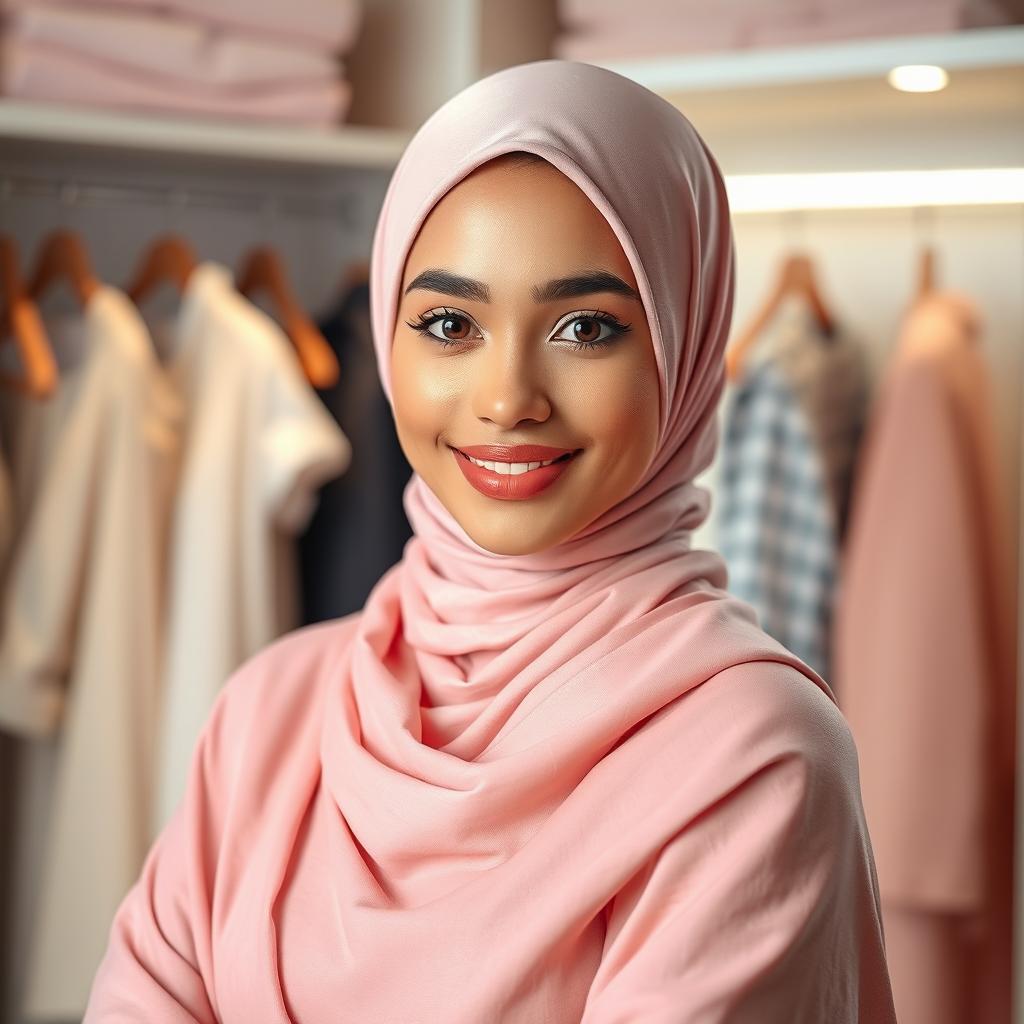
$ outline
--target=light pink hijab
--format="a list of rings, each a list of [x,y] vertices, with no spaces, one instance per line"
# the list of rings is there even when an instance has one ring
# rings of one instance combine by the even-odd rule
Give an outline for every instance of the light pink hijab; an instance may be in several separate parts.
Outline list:
[[[120,914],[86,1021],[173,1020],[254,1024],[337,1020],[429,1024],[698,1024],[892,1024],[894,1017],[882,946],[878,896],[850,734],[824,681],[759,629],[752,609],[722,591],[726,572],[717,554],[688,549],[688,532],[705,518],[709,498],[691,480],[711,460],[733,290],[733,246],[722,176],[691,124],[668,103],[616,73],[572,61],[546,60],[497,72],[458,94],[425,123],[404,153],[387,192],[372,252],[372,315],[382,380],[390,396],[389,351],[406,254],[421,222],[444,192],[488,158],[519,148],[539,153],[577,182],[612,225],[632,263],[650,321],[661,375],[660,445],[637,491],[569,542],[530,556],[496,556],[474,545],[418,477],[405,494],[416,535],[357,615],[292,633],[251,660],[225,688],[198,749],[187,797]]]
[[[689,534],[708,514],[710,495],[692,481],[713,459],[717,438],[716,408],[724,383],[723,352],[730,324],[734,289],[734,248],[726,194],[718,166],[695,130],[677,109],[648,90],[610,71],[572,61],[546,60],[506,69],[467,88],[428,119],[408,146],[390,182],[374,238],[371,275],[372,323],[382,387],[391,401],[391,347],[407,255],[430,210],[447,191],[487,160],[516,149],[538,153],[573,180],[610,223],[631,263],[648,316],[660,376],[659,445],[636,491],[569,541],[534,555],[502,556],[476,545],[418,474],[406,487],[405,508],[416,535],[408,544],[401,569],[371,599],[367,618],[392,617],[400,605],[406,638],[418,657],[431,709],[423,713],[433,742],[446,743],[467,727],[477,713],[508,715],[477,700],[504,693],[497,703],[522,699],[550,672],[533,659],[560,637],[576,662],[600,655],[591,645],[621,623],[642,633],[642,615],[663,605],[668,596],[703,578],[720,588],[727,578],[724,563],[716,553],[689,550]],[[724,663],[736,652],[723,646],[707,655]],[[479,746],[458,747],[459,756],[477,757]]]

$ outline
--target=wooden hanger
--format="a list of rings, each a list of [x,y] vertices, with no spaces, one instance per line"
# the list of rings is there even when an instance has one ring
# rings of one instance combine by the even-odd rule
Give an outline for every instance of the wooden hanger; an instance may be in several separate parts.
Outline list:
[[[936,287],[937,278],[936,267],[936,255],[935,250],[931,245],[926,245],[920,250],[918,269],[918,286],[916,298],[920,299],[934,291]]]
[[[80,303],[84,307],[97,289],[100,283],[93,270],[86,246],[82,238],[73,231],[62,229],[51,233],[43,242],[27,292],[30,299],[37,300],[52,285],[64,279],[71,285]]]
[[[0,339],[10,335],[17,347],[24,369],[21,375],[0,373],[0,384],[35,398],[44,399],[50,397],[56,390],[59,378],[57,362],[36,305],[28,293],[21,278],[15,241],[7,236],[0,236],[0,298],[3,304]]]
[[[276,251],[270,246],[258,246],[251,250],[244,259],[242,269],[237,278],[237,290],[248,297],[260,289],[269,295],[275,306],[284,331],[294,345],[301,365],[312,386],[317,389],[328,388],[336,384],[339,376],[339,368],[336,355],[322,334],[306,314],[293,293],[282,263]]]
[[[161,283],[168,280],[182,293],[198,261],[192,248],[185,239],[173,234],[168,234],[157,238],[144,252],[131,282],[126,289],[127,295],[137,304],[151,291]]]
[[[742,372],[744,358],[787,297],[794,296],[800,297],[808,303],[824,334],[831,335],[834,329],[835,320],[824,301],[817,283],[813,261],[806,254],[795,252],[786,257],[782,263],[775,288],[745,329],[740,333],[736,341],[727,348],[725,356],[727,377],[731,380],[736,380]]]

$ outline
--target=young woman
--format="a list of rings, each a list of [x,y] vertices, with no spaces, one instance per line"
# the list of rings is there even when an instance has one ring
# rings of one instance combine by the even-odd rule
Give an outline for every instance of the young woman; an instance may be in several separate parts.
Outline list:
[[[85,1021],[413,1024],[719,1024],[891,1024],[894,1020],[873,862],[861,804],[855,746],[826,681],[760,630],[753,609],[728,594],[721,557],[688,544],[711,499],[692,480],[713,458],[734,284],[734,246],[719,166],[687,118],[655,94],[607,69],[548,59],[497,72],[463,91],[427,120],[403,154],[385,197],[372,249],[372,319],[381,377],[413,475],[404,502],[416,535],[357,615],[291,632],[251,659],[228,680],[195,751],[187,795],[118,912]]]

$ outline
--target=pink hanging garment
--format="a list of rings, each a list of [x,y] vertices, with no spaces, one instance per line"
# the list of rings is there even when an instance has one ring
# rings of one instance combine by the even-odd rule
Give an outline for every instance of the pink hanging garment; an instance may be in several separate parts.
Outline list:
[[[291,632],[246,662],[223,688],[195,749],[186,794],[119,912],[85,1017],[86,1024],[139,1021],[271,1024],[336,1020],[468,1024],[747,1022],[751,1024],[894,1024],[872,852],[860,801],[856,749],[826,681],[760,630],[751,607],[728,594],[722,558],[690,547],[690,533],[707,515],[709,495],[692,480],[712,460],[734,290],[734,246],[725,187],[718,165],[689,121],[674,106],[627,78],[591,65],[544,59],[499,71],[468,87],[435,112],[412,138],[389,183],[373,240],[370,289],[373,333],[383,389],[391,401],[390,354],[406,257],[422,223],[438,200],[475,168],[504,153],[525,149],[545,158],[580,188],[613,228],[635,274],[652,332],[660,378],[658,445],[635,490],[565,542],[529,555],[497,555],[475,544],[417,473],[406,488],[405,507],[416,534],[357,614]]]
[[[998,468],[980,313],[968,297],[942,292],[917,303],[905,321],[897,348],[880,387],[859,458],[836,622],[834,681],[859,749],[864,802],[876,856],[896,1002],[901,1024],[1008,1024],[1010,1018],[1015,689],[1015,594],[1007,552],[1012,548]]]

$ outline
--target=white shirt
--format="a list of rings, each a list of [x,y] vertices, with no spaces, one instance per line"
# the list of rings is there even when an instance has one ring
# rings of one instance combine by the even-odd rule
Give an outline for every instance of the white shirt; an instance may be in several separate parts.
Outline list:
[[[24,737],[21,784],[23,812],[16,830],[19,863],[19,955],[27,957],[24,1012],[32,1017],[80,1018],[116,907],[136,879],[148,848],[151,755],[157,702],[165,530],[178,441],[180,408],[159,366],[144,324],[128,298],[110,286],[99,286],[82,313],[44,321],[61,372],[58,393],[44,401],[17,394],[4,395],[0,431],[10,469],[14,526],[0,629],[0,728]]]
[[[274,321],[235,290],[230,270],[209,261],[196,268],[188,280],[176,324],[152,327],[158,345],[173,345],[177,353],[176,383],[186,408],[182,471],[175,508],[170,561],[169,615],[153,835],[165,825],[183,794],[193,747],[220,688],[238,665],[272,640],[298,625],[298,596],[295,539],[314,511],[320,485],[349,467],[351,445],[305,378],[292,345]]]

